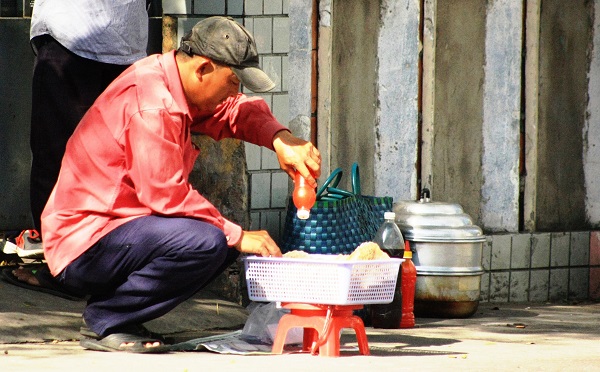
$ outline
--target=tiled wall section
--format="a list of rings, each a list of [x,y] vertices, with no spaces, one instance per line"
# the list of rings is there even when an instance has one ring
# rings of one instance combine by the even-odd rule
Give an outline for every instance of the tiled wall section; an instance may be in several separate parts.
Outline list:
[[[288,66],[289,36],[288,0],[245,0],[245,10],[244,15],[245,25],[254,35],[261,58],[262,68],[274,79],[277,84],[273,91],[261,95],[270,106],[275,116],[282,124],[287,125],[289,121],[288,86],[287,74]],[[289,178],[285,172],[281,171],[277,158],[271,150],[246,143],[246,155],[251,184],[250,204],[251,212],[251,230],[267,230],[275,240],[279,241],[285,215],[286,202],[289,195]],[[249,96],[252,92],[245,91]]]
[[[595,300],[600,299],[600,231],[586,232],[547,233],[490,235],[484,244],[482,264],[485,272],[482,276],[481,291],[481,300],[485,302],[559,301],[575,301],[589,299]]]

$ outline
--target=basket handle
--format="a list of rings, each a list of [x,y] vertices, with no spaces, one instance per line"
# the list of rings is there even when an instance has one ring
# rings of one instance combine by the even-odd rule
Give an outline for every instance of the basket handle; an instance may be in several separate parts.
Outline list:
[[[358,163],[354,162],[352,166],[351,182],[352,184],[352,192],[337,188],[343,172],[340,168],[335,169],[317,192],[317,200],[338,200],[347,197],[352,197],[356,195],[361,195],[360,174]]]
[[[352,193],[352,192],[337,188],[333,187],[328,187],[327,190],[328,194],[326,195],[329,195],[337,199],[341,199],[347,197],[352,197],[356,195]]]
[[[354,162],[352,166],[352,172],[351,176],[352,186],[353,193],[356,195],[361,195],[360,175],[358,163]]]
[[[331,187],[336,188],[339,183],[343,173],[341,168],[336,168],[330,175],[326,180],[322,186],[318,189],[317,195],[317,199],[321,199],[322,195],[327,189],[331,184]]]

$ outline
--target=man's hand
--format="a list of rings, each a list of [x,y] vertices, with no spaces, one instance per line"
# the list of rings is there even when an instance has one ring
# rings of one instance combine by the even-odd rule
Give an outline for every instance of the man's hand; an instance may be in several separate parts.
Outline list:
[[[321,157],[317,148],[311,143],[296,137],[284,130],[279,132],[274,136],[273,145],[278,158],[279,163],[282,169],[293,179],[296,169],[305,178],[311,187],[317,187],[316,179],[320,176]]]
[[[258,255],[265,257],[273,256],[274,257],[281,257],[282,255],[279,248],[266,231],[244,231],[239,243],[235,247],[239,252]]]

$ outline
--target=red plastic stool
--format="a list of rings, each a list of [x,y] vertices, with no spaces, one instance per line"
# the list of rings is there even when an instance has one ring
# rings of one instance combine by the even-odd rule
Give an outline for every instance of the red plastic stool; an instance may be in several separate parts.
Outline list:
[[[353,310],[361,309],[364,305],[323,305],[296,303],[282,303],[281,307],[292,310],[280,319],[272,350],[273,354],[282,354],[287,334],[290,329],[299,327],[304,328],[302,351],[306,352],[310,351],[314,356],[318,352],[320,356],[340,357],[340,333],[343,328],[353,328],[356,334],[359,350],[362,355],[370,355],[367,338],[363,321],[357,316],[353,315]]]

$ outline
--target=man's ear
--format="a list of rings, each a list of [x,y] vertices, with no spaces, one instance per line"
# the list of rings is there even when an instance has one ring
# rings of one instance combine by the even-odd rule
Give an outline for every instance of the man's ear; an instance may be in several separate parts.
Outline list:
[[[199,58],[198,57],[198,62],[195,68],[195,74],[198,80],[201,81],[204,79],[204,75],[208,74],[209,73],[213,70],[213,68],[209,60],[203,57]]]

